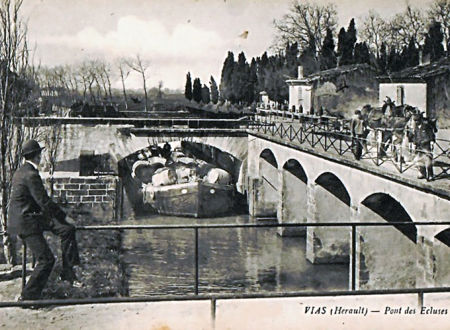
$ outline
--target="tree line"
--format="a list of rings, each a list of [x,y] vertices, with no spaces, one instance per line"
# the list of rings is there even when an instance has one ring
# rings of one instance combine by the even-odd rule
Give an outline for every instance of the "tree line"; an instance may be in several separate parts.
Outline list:
[[[302,64],[305,75],[345,65],[366,63],[377,70],[378,74],[386,74],[418,65],[421,55],[424,60],[435,61],[450,54],[450,0],[434,0],[425,11],[407,4],[404,10],[389,19],[384,18],[374,10],[370,10],[357,26],[355,19],[351,19],[347,28],[341,27],[337,32],[337,11],[334,4],[321,5],[297,0],[293,2],[288,13],[278,20],[273,20],[277,36],[274,42],[272,55],[268,55],[267,51],[260,56],[247,61],[244,52],[239,53],[236,60],[233,52],[229,52],[223,64],[219,89],[219,100],[226,100],[232,103],[248,105],[258,101],[260,92],[266,91],[270,99],[282,103],[288,99],[288,89],[285,80],[297,77],[297,67]],[[199,102],[200,97],[198,96],[194,100]],[[200,100],[205,104],[206,98]],[[197,94],[200,90],[197,85]],[[189,95],[185,93],[187,99]]]
[[[202,85],[200,78],[194,78],[193,83],[190,72],[188,72],[186,76],[186,81],[184,94],[186,99],[190,101],[192,100],[198,103],[208,104],[209,103],[217,104],[219,100],[219,92],[217,84],[213,76],[210,76],[209,87],[205,84]]]
[[[149,71],[150,66],[148,61],[137,55],[135,57],[119,58],[112,63],[97,59],[86,60],[76,65],[63,65],[51,67],[44,67],[38,66],[36,69],[36,82],[42,89],[50,92],[62,92],[69,98],[71,102],[80,101],[96,104],[103,103],[112,103],[114,98],[112,84],[114,80],[119,79],[121,84],[121,90],[124,107],[128,109],[130,97],[126,87],[126,80],[133,71],[141,77],[144,96],[143,105],[145,111],[149,110],[149,91],[148,87]],[[157,88],[160,94],[163,85],[162,80]]]

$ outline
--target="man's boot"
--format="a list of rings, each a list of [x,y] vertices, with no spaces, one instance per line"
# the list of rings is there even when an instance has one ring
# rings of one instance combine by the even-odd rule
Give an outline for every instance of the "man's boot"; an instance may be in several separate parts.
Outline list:
[[[419,175],[417,178],[419,179],[423,179],[427,177],[426,173],[426,169],[425,166],[419,166],[418,169],[420,174]]]
[[[426,169],[427,174],[426,176],[426,180],[428,181],[432,181],[434,176],[433,169],[433,167],[432,166],[428,166]]]

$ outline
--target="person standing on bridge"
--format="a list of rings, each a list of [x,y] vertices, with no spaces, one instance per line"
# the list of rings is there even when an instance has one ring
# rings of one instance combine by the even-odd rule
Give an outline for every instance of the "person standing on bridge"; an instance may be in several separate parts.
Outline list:
[[[435,120],[425,119],[422,114],[420,114],[415,116],[415,129],[414,138],[416,147],[416,151],[417,155],[416,160],[417,165],[420,175],[419,173],[418,179],[426,179],[427,181],[431,181],[434,175],[433,170],[433,159],[432,148],[431,143],[435,141],[435,134],[437,131],[436,124]]]
[[[352,150],[356,160],[360,160],[362,154],[363,146],[363,142],[365,131],[365,124],[360,110],[355,110],[354,116],[352,118],[350,128],[351,128],[352,144]]]
[[[12,180],[11,196],[8,211],[8,232],[13,235],[18,235],[32,252],[36,258],[37,264],[22,291],[19,301],[40,299],[42,291],[46,284],[55,262],[55,258],[43,235],[43,231],[50,231],[61,238],[62,256],[62,263],[63,269],[59,279],[68,281],[74,286],[81,286],[76,277],[73,266],[81,264],[75,235],[75,227],[66,221],[66,213],[49,198],[42,182],[38,169],[41,159],[42,148],[36,140],[29,140],[22,145],[22,154],[25,159],[25,164],[14,173]]]

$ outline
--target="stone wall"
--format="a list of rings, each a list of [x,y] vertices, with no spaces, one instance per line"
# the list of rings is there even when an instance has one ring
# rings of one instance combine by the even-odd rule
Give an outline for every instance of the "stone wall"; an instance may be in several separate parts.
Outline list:
[[[447,72],[446,74],[440,75],[430,78],[427,84],[427,112],[428,116],[438,118],[438,127],[442,129],[443,128],[450,128],[450,117],[449,113],[450,105],[450,99],[449,95],[450,87],[450,74]]]
[[[122,184],[120,179],[116,176],[93,176],[81,177],[75,172],[56,172],[55,176],[51,179],[48,175],[43,175],[45,183],[54,200],[64,206],[74,209],[82,210],[89,213],[98,218],[105,218],[117,220],[120,218],[120,210],[122,195]],[[53,186],[51,183],[53,180]]]

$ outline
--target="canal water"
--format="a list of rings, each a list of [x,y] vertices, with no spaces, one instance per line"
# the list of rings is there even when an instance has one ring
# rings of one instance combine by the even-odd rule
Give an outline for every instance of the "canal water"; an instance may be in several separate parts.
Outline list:
[[[305,237],[280,237],[276,232],[276,228],[229,228],[225,229],[200,229],[199,234],[199,293],[250,293],[273,292],[338,290],[346,290],[348,286],[348,265],[314,265],[305,259]],[[195,240],[194,230],[190,229],[171,230],[129,230],[123,232],[123,260],[128,279],[129,295],[133,297],[142,296],[168,294],[194,294],[195,274],[195,260],[194,256]],[[199,219],[154,215],[124,221],[123,224],[236,224],[251,223],[249,215],[241,215],[207,219]]]

